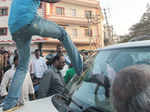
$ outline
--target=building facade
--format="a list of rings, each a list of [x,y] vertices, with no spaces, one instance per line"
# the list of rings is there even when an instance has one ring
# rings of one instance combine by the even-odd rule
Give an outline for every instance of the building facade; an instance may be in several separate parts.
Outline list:
[[[71,1],[66,0],[62,0],[61,2],[55,4],[47,3],[41,3],[41,5],[38,12],[41,16],[47,19],[55,22],[64,28],[70,36],[73,41],[79,50],[85,49],[88,50],[99,48],[104,46],[103,29],[103,17],[99,3],[97,0],[75,0]],[[13,0],[0,0],[0,46],[10,47],[8,48],[13,50],[15,45],[11,39],[11,36],[8,29],[8,18],[10,7],[11,1]],[[32,49],[38,48],[38,47],[42,49],[46,54],[51,50],[55,50],[56,46],[58,42],[56,39],[46,38],[35,36],[32,40]]]
[[[10,9],[10,7],[12,0],[0,0],[0,47],[5,47],[6,50],[14,51],[15,48],[16,50],[15,44],[12,40],[11,35],[8,28],[8,17]],[[34,36],[32,40],[32,43],[31,50],[34,51],[34,49],[38,48],[40,44],[37,43],[42,42],[46,42],[44,41],[46,40],[41,37]],[[38,10],[39,15],[43,16],[44,15],[43,12],[44,12],[42,8],[39,8],[39,12]]]

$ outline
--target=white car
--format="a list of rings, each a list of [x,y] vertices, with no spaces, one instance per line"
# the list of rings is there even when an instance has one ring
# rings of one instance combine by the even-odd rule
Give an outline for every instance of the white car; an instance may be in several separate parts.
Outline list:
[[[109,88],[108,89],[101,86],[101,82],[105,83],[105,78],[100,77],[102,78],[97,77],[95,81],[88,80],[96,75],[90,75],[93,74],[97,74],[97,76],[105,76],[109,78],[109,82],[110,86],[116,73],[125,67],[136,64],[150,64],[150,41],[140,41],[138,42],[130,42],[111,46],[101,49],[97,50],[96,56],[92,56],[89,60],[87,65],[86,63],[87,68],[84,72],[80,77],[75,76],[72,81],[71,81],[67,87],[68,93],[66,92],[62,95],[54,95],[50,97],[37,100],[33,101],[26,102],[25,105],[20,107],[16,110],[13,112],[113,112],[112,105],[111,107],[111,102],[109,99]]]

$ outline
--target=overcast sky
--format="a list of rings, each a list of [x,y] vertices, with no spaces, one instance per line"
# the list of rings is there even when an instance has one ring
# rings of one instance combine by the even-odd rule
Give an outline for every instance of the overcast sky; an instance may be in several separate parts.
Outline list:
[[[114,27],[114,31],[116,34],[120,34],[121,35],[126,34],[128,33],[128,29],[134,24],[138,22],[139,22],[140,19],[143,13],[145,12],[147,3],[150,3],[150,0],[99,0],[100,2],[100,4],[103,10],[105,7],[107,14],[107,15],[109,19],[109,23],[113,25]]]

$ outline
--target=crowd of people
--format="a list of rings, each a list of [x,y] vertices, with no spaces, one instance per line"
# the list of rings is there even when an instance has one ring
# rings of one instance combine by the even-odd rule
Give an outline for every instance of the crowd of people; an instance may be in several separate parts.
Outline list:
[[[67,84],[76,73],[74,68],[72,64],[67,55],[64,54],[63,50],[63,46],[62,44],[58,44],[56,47],[56,53],[51,53],[46,56],[45,57],[41,56],[41,52],[39,49],[35,49],[35,50],[31,58],[28,71],[23,84],[21,95],[18,101],[18,105],[20,105],[24,104],[25,101],[37,99],[50,96],[57,93],[61,93],[64,92],[65,85]],[[7,96],[8,92],[8,88],[9,88],[18,64],[19,57],[17,51],[18,50],[14,50],[13,54],[6,50],[2,47],[0,50],[0,57],[1,61],[0,66],[1,73],[0,86],[0,92],[1,102]]]
[[[6,71],[10,69],[13,63],[13,59],[15,55],[16,57],[17,53],[17,50],[14,50],[14,53],[12,53],[8,50],[4,50],[6,49],[3,47],[1,47],[0,50],[0,83],[1,81],[3,76]]]

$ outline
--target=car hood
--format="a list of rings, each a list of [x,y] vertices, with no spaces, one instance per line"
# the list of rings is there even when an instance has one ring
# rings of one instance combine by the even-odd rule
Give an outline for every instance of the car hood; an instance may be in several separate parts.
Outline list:
[[[53,104],[51,98],[52,100],[52,96],[50,97],[48,97],[32,101],[25,102],[25,104],[24,105],[17,108],[18,109],[12,112],[58,112],[54,105]]]

